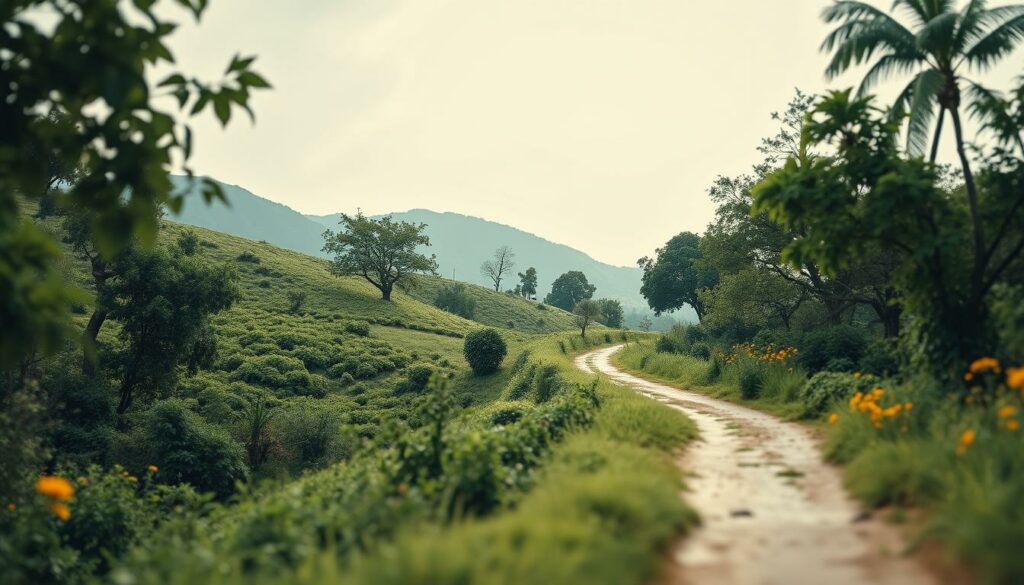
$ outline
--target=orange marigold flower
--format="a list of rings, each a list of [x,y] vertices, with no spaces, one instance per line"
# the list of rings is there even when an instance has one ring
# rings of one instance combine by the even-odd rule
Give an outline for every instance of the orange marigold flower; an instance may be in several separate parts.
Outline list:
[[[63,521],[67,522],[71,515],[70,510],[65,504],[58,502],[53,502],[50,507],[51,511],[59,518]]]
[[[36,491],[42,495],[57,501],[66,501],[72,499],[76,490],[71,483],[65,478],[56,476],[42,476],[37,480],[36,487]]]
[[[1024,367],[1018,367],[1016,368],[1008,368],[1006,375],[1006,383],[1011,388],[1024,390]]]
[[[1020,427],[1020,423],[1015,419],[1007,420],[1005,424],[1007,429],[1011,431],[1018,431]]]
[[[829,424],[835,424],[838,422],[839,418],[838,414],[834,413],[831,413],[828,419]]]
[[[16,504],[12,503],[9,503],[7,506],[7,510],[11,512],[15,511],[17,507]]]
[[[152,473],[157,473],[159,470],[157,466],[155,465],[150,464],[149,466],[148,464],[147,470]]]
[[[999,407],[998,412],[998,416],[1001,418],[1007,418],[1011,417],[1015,415],[1017,411],[1017,407],[1010,405]]]
[[[959,439],[957,450],[957,455],[961,455],[976,441],[976,432],[972,429],[968,429],[962,433]]]
[[[963,377],[964,381],[969,382],[973,381],[975,375],[971,372],[966,372]]]
[[[1000,364],[998,360],[992,357],[983,357],[977,359],[971,363],[969,369],[970,373],[976,374],[988,371],[992,371],[998,373],[1000,370]]]

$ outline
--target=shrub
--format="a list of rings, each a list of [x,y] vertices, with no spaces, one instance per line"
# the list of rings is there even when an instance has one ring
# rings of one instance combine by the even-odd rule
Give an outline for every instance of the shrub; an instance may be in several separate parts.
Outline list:
[[[157,480],[167,483],[188,483],[200,492],[211,492],[221,499],[235,492],[235,482],[247,480],[248,475],[244,450],[224,429],[207,423],[197,414],[188,409],[182,400],[169,399],[156,404],[143,415],[139,430],[138,443],[129,447],[136,455],[136,461],[157,465],[160,470]]]
[[[667,335],[663,334],[657,340],[655,344],[655,351],[659,353],[678,353],[678,347],[675,341]]]
[[[492,329],[485,329],[472,332],[466,336],[464,343],[464,355],[470,366],[477,375],[484,375],[496,372],[507,352],[507,345],[498,332]]]
[[[763,374],[761,370],[757,368],[747,368],[741,374],[739,380],[739,388],[741,397],[746,400],[752,400],[758,398],[761,392],[763,384]]]
[[[805,335],[800,345],[799,362],[808,372],[815,373],[826,369],[830,360],[844,358],[855,364],[859,363],[867,345],[867,339],[864,330],[846,325],[811,331]]]
[[[307,293],[304,291],[300,291],[290,290],[286,294],[289,305],[288,310],[290,314],[298,314],[307,298]]]
[[[491,404],[482,410],[478,416],[486,426],[507,426],[515,423],[522,419],[524,415],[534,410],[534,406],[531,403],[523,401],[500,401]]]
[[[261,262],[260,258],[256,255],[248,251],[244,251],[235,259],[239,262],[258,264]]]
[[[548,308],[544,303],[538,303],[536,307],[539,310],[545,311],[549,309]]]
[[[354,376],[348,372],[343,372],[339,378],[339,382],[344,386],[349,386],[354,384],[355,380]]]
[[[271,287],[271,283],[268,279],[262,279],[256,283],[258,287],[266,289]]]
[[[855,364],[849,357],[837,357],[829,360],[825,369],[832,372],[843,372],[852,373],[856,368]]]
[[[433,368],[424,364],[410,366],[406,373],[406,380],[401,383],[396,389],[396,393],[415,393],[422,392],[427,386],[434,372]]]
[[[460,283],[456,283],[449,286],[442,287],[438,292],[434,301],[434,305],[440,309],[460,316],[467,319],[473,319],[475,313],[476,301],[469,293],[464,285]]]
[[[310,404],[305,404],[288,410],[280,419],[279,428],[285,446],[291,457],[292,464],[297,468],[319,467],[339,458],[343,455],[344,447],[341,443],[341,429],[339,416],[325,409],[316,407]]]
[[[369,326],[364,322],[350,322],[345,324],[344,330],[349,333],[362,337],[368,337],[370,334]]]
[[[710,359],[711,353],[711,348],[706,342],[696,342],[691,345],[689,349],[688,354],[693,357],[706,360]]]
[[[857,392],[870,390],[872,386],[870,377],[859,377],[846,373],[824,371],[813,375],[804,385],[800,393],[800,399],[803,404],[805,417],[819,417],[834,401],[847,399]]]
[[[891,339],[879,339],[868,344],[860,361],[859,370],[864,373],[870,373],[882,377],[890,377],[898,374],[900,369],[896,341]]]
[[[241,380],[251,384],[261,385],[273,388],[291,388],[293,391],[297,388],[301,389],[309,386],[311,380],[303,362],[297,358],[275,354],[269,354],[250,358],[241,364],[229,377],[233,380]]]

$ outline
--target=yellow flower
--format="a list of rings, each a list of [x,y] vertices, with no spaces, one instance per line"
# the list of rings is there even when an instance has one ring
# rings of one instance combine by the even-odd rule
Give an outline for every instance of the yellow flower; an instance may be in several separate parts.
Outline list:
[[[152,473],[157,473],[159,470],[157,466],[151,464],[147,466],[147,470]]]
[[[861,372],[857,371],[853,373],[853,376],[857,379],[861,378],[862,375]]]
[[[37,480],[36,487],[36,491],[42,495],[54,500],[61,501],[66,501],[72,499],[76,490],[71,483],[66,479],[58,476],[42,476]]]
[[[1024,367],[1019,367],[1015,368],[1008,368],[1006,375],[1006,379],[1007,385],[1011,388],[1024,390]]]
[[[17,507],[16,504],[12,503],[9,503],[7,506],[7,510],[11,512],[13,512],[15,511]]]
[[[53,502],[50,507],[51,510],[57,517],[66,522],[70,517],[70,510],[65,504],[58,502]]]
[[[1020,427],[1020,423],[1015,419],[1009,419],[1005,424],[1007,429],[1011,431],[1017,431]]]
[[[1011,405],[1007,405],[1002,407],[998,409],[998,416],[1001,418],[1007,418],[1011,417],[1015,415],[1017,411],[1016,407]]]
[[[963,377],[964,381],[969,382],[973,381],[974,377],[974,374],[970,372],[966,372]]]
[[[972,362],[969,368],[969,372],[976,374],[988,371],[992,371],[998,373],[1000,370],[1000,363],[996,358],[990,357],[983,357]]]
[[[828,420],[829,424],[833,425],[837,423],[839,419],[839,418],[838,414],[834,413],[833,413],[829,416]]]
[[[956,451],[959,456],[966,452],[969,447],[976,441],[976,431],[970,429],[963,432],[959,439],[958,445]]]

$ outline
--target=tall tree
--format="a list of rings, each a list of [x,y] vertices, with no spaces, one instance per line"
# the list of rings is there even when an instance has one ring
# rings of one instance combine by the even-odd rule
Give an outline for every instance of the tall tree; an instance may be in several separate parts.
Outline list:
[[[175,59],[166,42],[177,26],[164,15],[174,12],[168,6],[184,6],[198,22],[209,3],[205,0],[187,0],[132,2],[65,2],[54,0],[9,0],[0,11],[0,84],[6,93],[0,103],[0,148],[4,161],[0,168],[0,299],[0,368],[11,367],[30,355],[59,349],[70,330],[67,309],[70,287],[53,268],[60,251],[51,236],[21,217],[18,198],[39,199],[54,182],[49,155],[63,163],[83,161],[80,178],[70,186],[65,198],[95,213],[94,228],[100,251],[111,257],[136,237],[151,245],[156,239],[155,209],[165,203],[174,211],[184,204],[184,195],[173,193],[168,175],[174,162],[191,174],[188,163],[192,150],[192,135],[185,122],[193,115],[210,110],[226,125],[237,107],[250,113],[250,92],[270,85],[250,68],[254,59],[237,57],[230,62],[224,78],[211,85],[173,69]],[[177,107],[165,112],[155,102],[161,94],[172,96]],[[207,201],[222,195],[214,182],[208,180],[203,191]],[[61,115],[66,124],[39,124],[39,115]],[[164,77],[153,75],[165,68]]]
[[[520,293],[526,298],[531,299],[535,298],[537,291],[537,285],[538,279],[536,269],[533,267],[529,267],[525,273],[518,273],[520,280]]]
[[[416,273],[436,273],[437,265],[434,255],[428,257],[416,251],[419,246],[430,246],[429,237],[423,233],[427,226],[403,221],[395,222],[390,215],[377,220],[364,216],[361,211],[354,216],[342,214],[339,224],[343,229],[337,233],[327,230],[323,234],[325,240],[324,251],[334,256],[331,265],[331,271],[338,276],[361,276],[381,292],[383,300],[390,301],[393,288],[410,275]]]
[[[120,376],[120,397],[117,412],[122,415],[132,404],[140,388],[153,393],[169,387],[174,381],[177,366],[191,362],[195,368],[194,353],[209,355],[206,341],[209,316],[230,307],[239,295],[237,275],[230,267],[210,264],[200,256],[187,256],[180,251],[159,248],[153,251],[129,250],[120,261],[120,275],[106,287],[108,315],[122,326],[118,334],[120,344],[114,354],[113,363]]]
[[[655,258],[644,257],[638,260],[638,264],[643,271],[641,292],[656,315],[678,309],[687,304],[695,310],[699,319],[703,318],[705,308],[698,295],[698,291],[715,285],[719,279],[717,273],[701,264],[700,236],[690,232],[683,232],[670,239],[664,247],[657,249]]]
[[[585,299],[577,303],[573,310],[575,316],[577,326],[581,328],[581,336],[585,337],[587,328],[593,323],[598,322],[603,318],[600,302],[589,299]]]
[[[896,74],[914,73],[914,77],[897,98],[892,110],[893,115],[902,116],[909,111],[907,150],[913,155],[923,155],[928,141],[929,130],[937,108],[938,116],[931,147],[930,162],[936,160],[945,114],[949,113],[952,121],[956,146],[962,169],[970,213],[974,252],[973,278],[980,282],[986,266],[986,237],[976,182],[967,153],[960,114],[962,96],[961,85],[965,83],[969,97],[986,95],[991,92],[979,84],[963,76],[964,69],[985,70],[1010,54],[1024,37],[1024,4],[988,8],[985,0],[971,0],[959,11],[952,0],[894,0],[893,9],[900,9],[913,24],[913,32],[892,16],[864,2],[839,0],[822,13],[826,22],[839,24],[825,39],[821,49],[834,53],[826,72],[827,76],[834,77],[854,66],[876,59],[862,81],[858,92],[862,97],[879,82]]]
[[[623,309],[620,301],[611,299],[601,299],[597,301],[599,303],[602,315],[601,322],[608,327],[613,328],[620,328],[623,324]]]
[[[500,286],[504,276],[514,268],[514,254],[509,246],[502,246],[495,251],[492,259],[484,262],[481,266],[481,274],[485,276],[492,281],[495,291],[500,293]]]
[[[585,274],[580,271],[569,271],[559,276],[553,283],[551,289],[544,302],[567,311],[572,311],[580,301],[591,298],[596,290],[596,286],[590,284],[587,280]]]

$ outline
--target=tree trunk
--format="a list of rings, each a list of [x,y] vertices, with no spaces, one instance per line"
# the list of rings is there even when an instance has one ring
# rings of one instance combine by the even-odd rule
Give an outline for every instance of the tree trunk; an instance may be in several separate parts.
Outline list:
[[[134,382],[129,379],[127,379],[122,383],[120,395],[120,400],[116,411],[118,415],[123,415],[131,405]]]
[[[86,341],[95,344],[99,331],[106,319],[108,311],[97,306],[91,316],[84,333]],[[95,376],[95,361],[87,352],[83,354],[82,370],[83,374],[91,378]]]
[[[381,286],[382,299],[385,301],[391,301],[392,286]]]
[[[965,149],[963,134],[958,107],[951,107],[950,112],[953,121],[958,153],[962,167],[974,234],[974,264],[971,277],[972,302],[980,302],[981,298],[975,298],[981,290],[983,283],[983,277],[986,261],[984,226],[981,219],[976,184]]]
[[[930,162],[935,163],[937,156],[943,124],[944,123],[945,107],[940,106],[940,109],[930,155]]]

